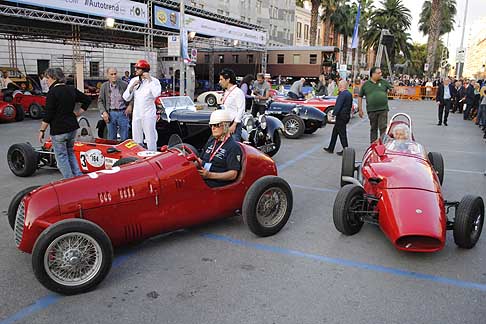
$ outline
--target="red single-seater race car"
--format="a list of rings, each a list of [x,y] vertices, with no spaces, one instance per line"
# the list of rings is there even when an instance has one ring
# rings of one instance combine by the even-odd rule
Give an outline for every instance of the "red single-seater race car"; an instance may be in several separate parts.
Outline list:
[[[468,249],[474,247],[480,236],[484,221],[484,203],[481,197],[467,194],[460,202],[445,201],[440,187],[444,177],[444,164],[441,154],[436,152],[427,153],[423,146],[416,142],[411,131],[412,123],[408,115],[400,113],[393,116],[387,130],[387,134],[372,144],[365,153],[361,163],[355,163],[355,151],[351,148],[345,148],[342,161],[341,182],[342,187],[336,197],[333,210],[333,219],[336,229],[346,235],[357,234],[365,222],[378,225],[395,247],[400,250],[419,252],[432,252],[441,250],[445,246],[446,230],[452,230],[455,242],[459,247]],[[449,219],[447,215],[451,208],[455,208],[455,216]],[[409,129],[409,135],[403,136]]]
[[[106,169],[139,159],[146,158],[159,153],[148,151],[144,148],[132,140],[127,140],[123,142],[108,140],[100,138],[94,138],[88,120],[84,117],[80,117],[78,120],[80,127],[77,131],[75,139],[74,152],[81,171],[85,173]],[[10,146],[7,153],[7,159],[10,170],[16,175],[22,177],[27,177],[33,175],[37,169],[44,167],[58,168],[50,138],[40,147],[35,148],[29,143],[18,143]]]
[[[318,109],[327,114],[327,123],[335,123],[335,118],[332,114],[334,106],[335,106],[337,97],[329,96],[318,97],[314,97],[309,99],[292,99],[288,97],[284,96],[275,96],[271,98],[275,102],[289,103],[304,106],[309,106],[314,107]],[[357,103],[354,99],[353,101],[351,113],[352,118],[358,111],[358,107]]]
[[[198,172],[198,158],[188,147],[183,144],[172,148],[164,147],[158,155],[107,170],[96,171],[82,176],[47,184],[39,188],[31,187],[20,192],[12,199],[8,211],[9,222],[14,231],[15,243],[21,251],[32,254],[32,265],[35,276],[47,289],[64,294],[75,294],[85,292],[93,288],[103,280],[110,270],[113,258],[113,248],[159,234],[207,222],[241,213],[245,222],[253,233],[259,236],[270,236],[280,231],[289,219],[293,203],[292,192],[287,182],[277,176],[277,168],[272,159],[255,148],[242,144],[241,170],[235,182],[221,187],[209,188]]]
[[[15,93],[14,91],[14,95],[11,104],[17,107],[21,107],[25,114],[30,116],[30,118],[35,119],[40,119],[45,113],[46,100],[46,96],[40,95],[31,95],[20,93]]]

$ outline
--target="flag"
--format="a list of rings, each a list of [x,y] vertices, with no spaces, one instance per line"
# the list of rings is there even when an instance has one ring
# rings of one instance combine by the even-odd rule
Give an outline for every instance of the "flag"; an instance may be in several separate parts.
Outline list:
[[[355,24],[353,33],[352,42],[351,48],[353,49],[358,47],[358,33],[360,16],[360,12],[361,4],[359,4],[358,9],[356,16]]]

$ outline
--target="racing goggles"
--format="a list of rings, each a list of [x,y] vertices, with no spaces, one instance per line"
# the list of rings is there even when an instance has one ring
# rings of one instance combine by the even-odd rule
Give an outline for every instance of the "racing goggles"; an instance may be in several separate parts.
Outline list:
[[[212,128],[219,128],[223,126],[223,123],[218,123],[216,124],[210,124],[209,127]]]

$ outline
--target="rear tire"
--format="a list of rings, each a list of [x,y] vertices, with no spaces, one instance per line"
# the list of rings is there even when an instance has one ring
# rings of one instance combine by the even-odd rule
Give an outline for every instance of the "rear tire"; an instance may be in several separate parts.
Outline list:
[[[348,184],[352,184],[350,182],[344,181],[342,177],[345,176],[353,177],[354,179],[355,163],[355,150],[352,148],[348,147],[343,150],[342,162],[341,171],[341,177],[340,181],[341,183],[341,187],[343,187]]]
[[[246,193],[243,203],[242,212],[243,219],[253,233],[259,236],[264,237],[273,235],[279,232],[287,222],[292,211],[293,203],[293,198],[292,191],[288,183],[282,178],[275,176],[266,176],[257,180]]]
[[[295,139],[299,138],[304,134],[305,128],[305,124],[303,120],[298,116],[294,115],[287,115],[287,116],[283,118],[282,122],[284,126],[284,128],[283,132],[284,136],[291,139]]]
[[[206,96],[205,101],[208,105],[210,107],[216,107],[217,105],[217,100],[215,96],[211,94],[210,94]]]
[[[479,239],[484,222],[484,203],[481,197],[472,195],[464,196],[456,209],[455,218],[453,228],[453,234],[455,243],[461,248],[470,249],[474,247]]]
[[[432,165],[439,179],[439,181],[441,185],[443,184],[444,174],[444,163],[443,158],[441,154],[437,152],[429,152],[428,154],[428,158]]]
[[[81,219],[66,219],[50,226],[40,234],[35,243],[32,255],[32,265],[35,276],[43,286],[52,291],[66,295],[72,295],[89,291],[98,285],[106,276],[111,268],[113,257],[113,248],[109,238],[102,228],[94,223]],[[84,265],[79,264],[84,261]]]
[[[9,205],[7,215],[10,227],[14,230],[15,223],[16,219],[17,210],[20,203],[25,195],[40,187],[39,185],[35,185],[37,186],[32,186],[24,189],[17,193],[12,199]]]
[[[8,150],[7,155],[8,164],[10,169],[16,176],[25,177],[32,176],[30,175],[34,174],[38,166],[39,158],[39,153],[36,152],[30,144],[24,143],[18,143],[10,146]]]
[[[36,103],[32,103],[29,107],[29,114],[32,119],[40,119],[42,114],[42,108],[40,105]]]
[[[362,187],[354,184],[350,184],[341,188],[336,197],[333,208],[333,221],[336,229],[345,235],[353,235],[359,232],[363,225],[363,221],[360,220],[354,212],[363,208],[364,190]]]

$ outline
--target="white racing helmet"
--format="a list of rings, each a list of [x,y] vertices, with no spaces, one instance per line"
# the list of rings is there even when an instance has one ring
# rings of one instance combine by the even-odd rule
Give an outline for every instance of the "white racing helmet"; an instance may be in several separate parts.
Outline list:
[[[223,122],[228,122],[228,123],[232,122],[233,119],[231,115],[228,111],[219,109],[220,110],[216,110],[211,114],[209,123],[210,125],[217,124]]]

